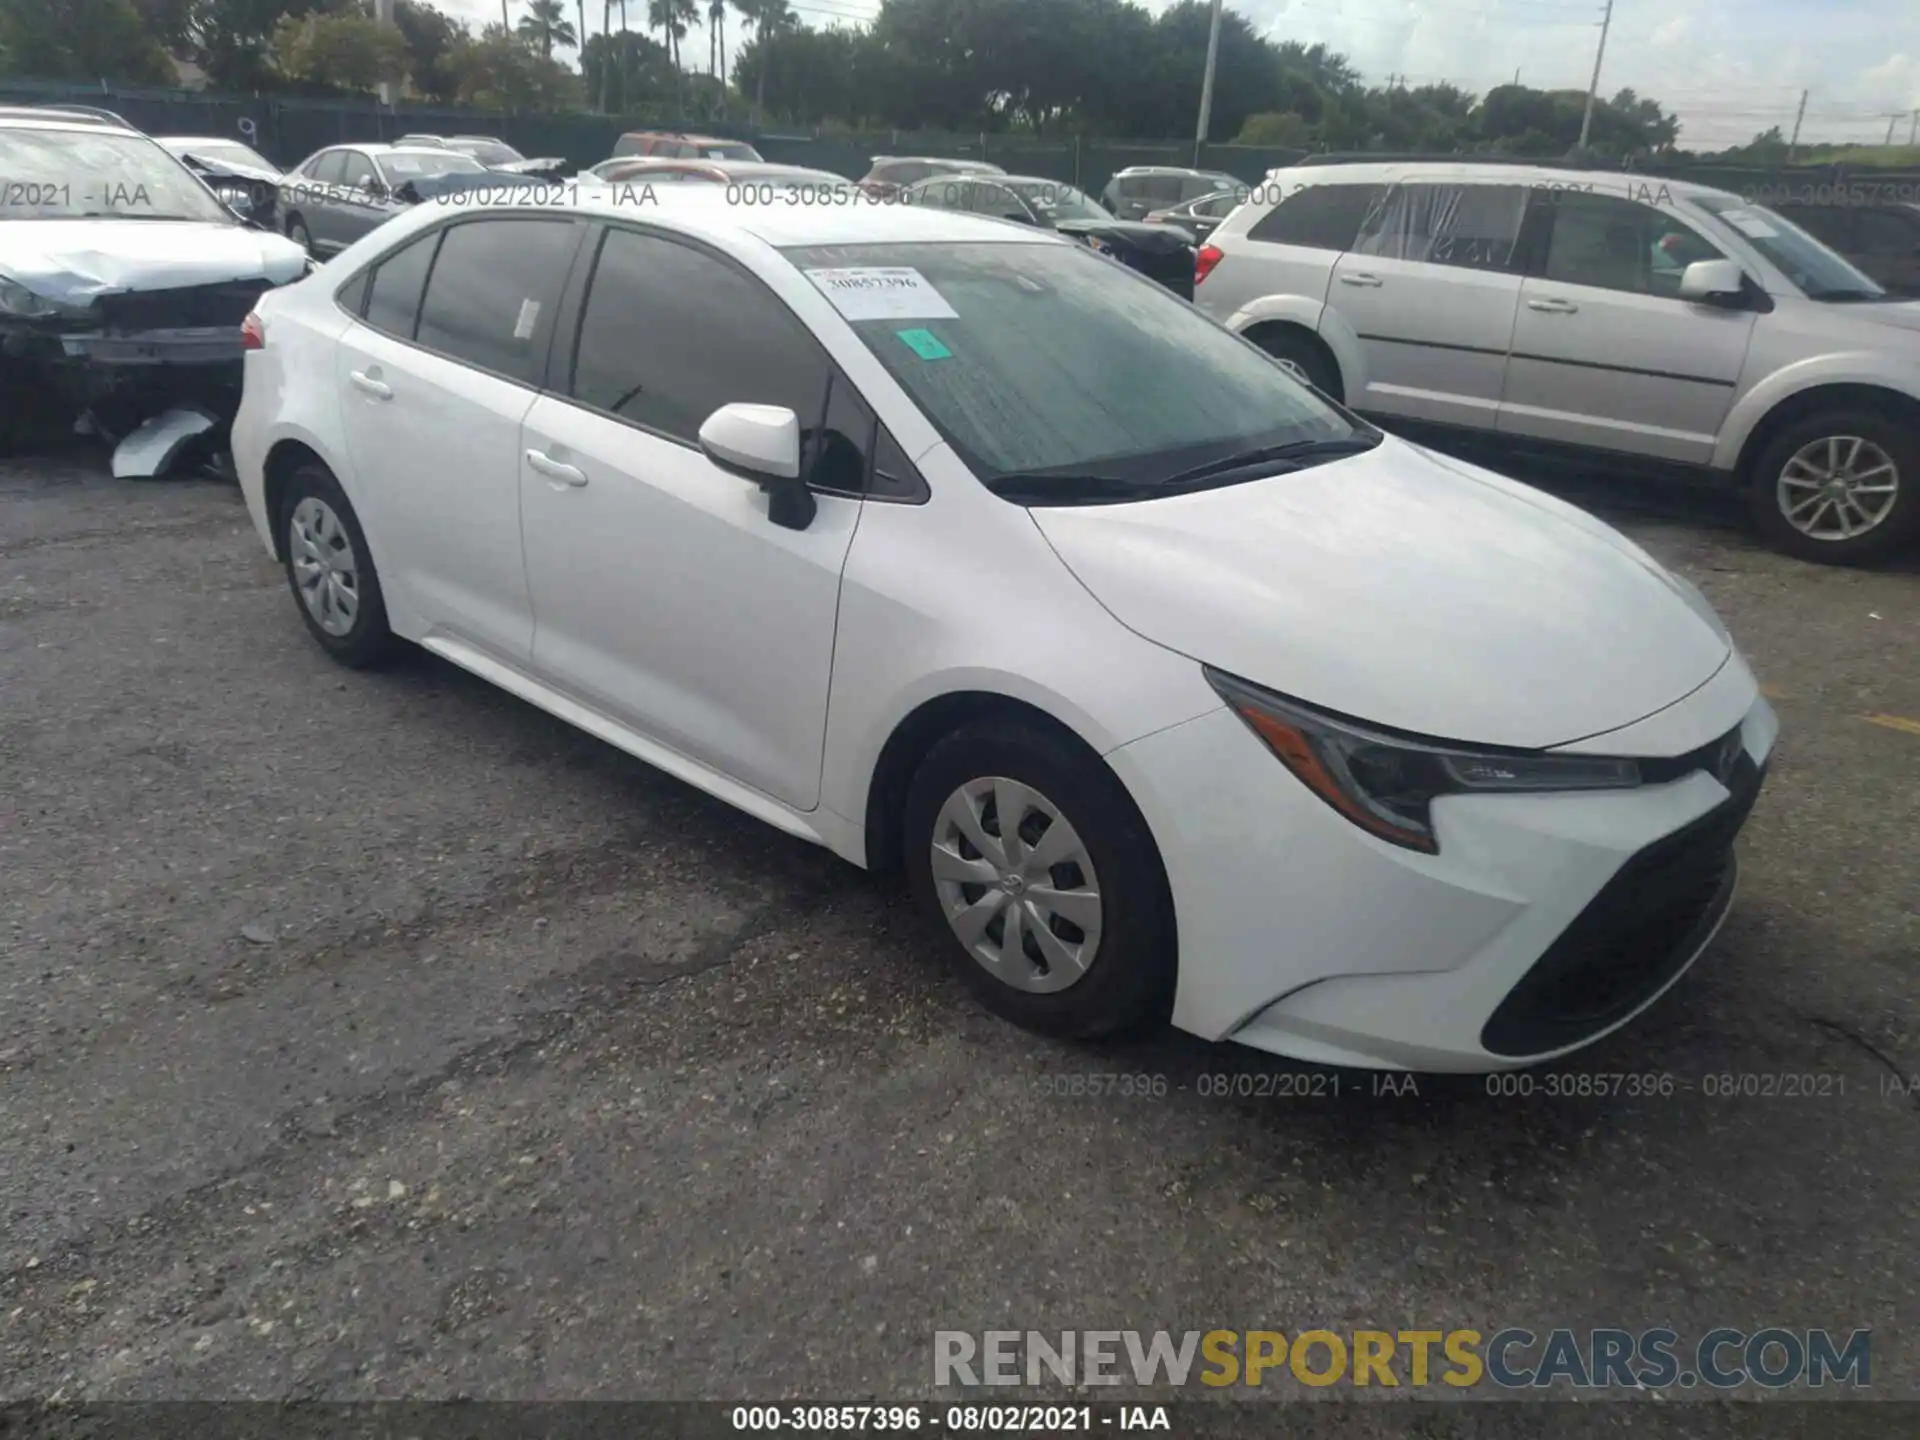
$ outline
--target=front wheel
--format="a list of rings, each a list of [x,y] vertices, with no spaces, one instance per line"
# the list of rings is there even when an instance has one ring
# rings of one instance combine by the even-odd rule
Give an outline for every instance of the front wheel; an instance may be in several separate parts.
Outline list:
[[[1015,721],[996,721],[967,726],[934,745],[915,775],[905,805],[905,861],[913,891],[961,979],[987,1008],[1025,1028],[1065,1038],[1093,1038],[1146,1028],[1169,1014],[1177,965],[1172,904],[1160,857],[1141,815],[1115,776],[1097,757],[1042,727]]]
[[[1766,448],[1756,466],[1753,495],[1757,524],[1778,549],[1817,563],[1855,565],[1875,562],[1895,552],[1920,532],[1920,440],[1898,419],[1878,412],[1837,410],[1814,414],[1785,428]]]
[[[315,254],[312,237],[303,219],[296,215],[288,218],[286,225],[286,233],[288,238],[303,249],[312,258]]]

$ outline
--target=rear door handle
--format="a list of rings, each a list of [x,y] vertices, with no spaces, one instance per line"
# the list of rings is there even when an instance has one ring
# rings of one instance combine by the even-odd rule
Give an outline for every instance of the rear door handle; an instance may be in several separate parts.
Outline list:
[[[526,452],[526,460],[531,468],[551,481],[555,490],[584,487],[588,482],[586,474],[576,467],[556,461],[543,452],[531,449]]]
[[[352,371],[349,377],[354,386],[370,396],[383,401],[390,400],[393,395],[391,388],[383,382],[362,371]]]
[[[1344,273],[1339,277],[1342,283],[1353,286],[1377,288],[1383,285],[1381,278],[1369,273]]]
[[[1577,313],[1579,307],[1572,302],[1558,298],[1546,298],[1542,299],[1532,299],[1527,302],[1530,309],[1544,313],[1565,314]]]

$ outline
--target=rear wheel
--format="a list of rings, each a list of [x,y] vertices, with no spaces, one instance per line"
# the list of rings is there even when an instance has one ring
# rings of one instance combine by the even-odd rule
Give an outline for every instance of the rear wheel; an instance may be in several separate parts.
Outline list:
[[[1812,562],[1848,565],[1871,563],[1891,554],[1920,534],[1920,439],[1895,417],[1870,410],[1836,410],[1816,413],[1783,429],[1760,456],[1754,475],[1754,501],[1757,524],[1781,550]]]
[[[988,1009],[1026,1028],[1061,1037],[1090,1038],[1136,1030],[1167,1018],[1177,964],[1171,899],[1159,856],[1144,821],[1115,776],[1097,757],[1040,726],[1014,721],[989,721],[965,727],[937,743],[925,758],[909,790],[905,808],[905,862],[916,899],[939,935],[955,972]]]
[[[282,502],[281,520],[289,585],[310,634],[333,658],[352,668],[372,668],[390,657],[398,643],[389,626],[381,587],[365,537],[350,503],[329,470],[311,461],[290,475]]]
[[[1287,325],[1258,331],[1248,337],[1275,359],[1278,364],[1291,375],[1337,401],[1342,400],[1343,385],[1337,368],[1321,341],[1306,332]]]

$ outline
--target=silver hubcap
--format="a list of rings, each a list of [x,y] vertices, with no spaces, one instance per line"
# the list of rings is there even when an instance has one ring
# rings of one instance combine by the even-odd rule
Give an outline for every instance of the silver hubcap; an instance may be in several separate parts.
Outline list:
[[[1819,541],[1845,541],[1863,535],[1883,523],[1898,497],[1900,476],[1893,458],[1875,442],[1856,436],[1836,436],[1819,439],[1801,448],[1787,463],[1778,479],[1777,500],[1781,512],[1800,533]]]
[[[352,543],[338,516],[325,501],[309,495],[298,503],[291,517],[289,541],[295,583],[305,607],[315,623],[330,636],[345,636],[353,628],[360,601],[356,558]]]
[[[1033,788],[1003,776],[973,780],[950,794],[936,819],[931,849],[932,873],[939,902],[951,928],[972,957],[996,977],[1021,992],[1046,993],[1064,990],[1080,980],[1094,960],[1101,934],[1103,913],[1097,876],[1083,841],[1055,805]]]

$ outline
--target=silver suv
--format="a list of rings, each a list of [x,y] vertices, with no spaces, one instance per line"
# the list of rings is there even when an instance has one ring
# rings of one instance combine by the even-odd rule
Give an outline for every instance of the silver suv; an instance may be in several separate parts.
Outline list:
[[[1273,171],[1199,252],[1195,303],[1330,395],[1403,429],[1429,425],[1491,436],[1510,448],[1562,450],[1751,487],[1760,524],[1783,549],[1810,560],[1854,564],[1880,558],[1920,533],[1920,303],[1896,301],[1847,261],[1778,215],[1730,193],[1658,178],[1494,163],[1428,162],[1320,165]]]

